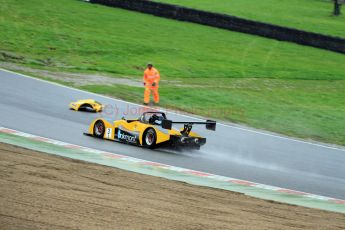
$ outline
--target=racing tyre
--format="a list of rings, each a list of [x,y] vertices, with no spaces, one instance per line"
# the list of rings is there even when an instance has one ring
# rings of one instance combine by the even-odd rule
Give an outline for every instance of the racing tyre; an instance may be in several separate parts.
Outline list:
[[[143,136],[143,142],[144,146],[145,146],[152,149],[153,148],[156,146],[156,140],[157,138],[155,130],[151,128],[150,128],[146,130]]]
[[[102,138],[104,137],[105,130],[105,126],[103,122],[104,121],[98,120],[100,121],[96,121],[96,123],[94,125],[93,133],[95,137]]]

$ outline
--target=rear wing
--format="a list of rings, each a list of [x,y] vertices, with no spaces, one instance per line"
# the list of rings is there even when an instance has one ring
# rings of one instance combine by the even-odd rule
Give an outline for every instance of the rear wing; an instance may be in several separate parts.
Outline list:
[[[184,124],[186,126],[190,126],[190,127],[195,124],[199,124],[206,125],[206,129],[214,131],[216,130],[216,121],[210,120],[205,121],[207,122],[175,122],[170,120],[164,119],[161,124],[162,128],[170,130],[171,128],[172,130],[172,124]]]

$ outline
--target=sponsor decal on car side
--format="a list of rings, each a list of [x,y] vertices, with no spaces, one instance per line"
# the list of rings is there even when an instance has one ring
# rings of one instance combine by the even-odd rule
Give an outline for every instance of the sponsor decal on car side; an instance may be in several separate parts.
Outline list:
[[[137,135],[129,133],[129,132],[124,131],[120,129],[118,129],[117,136],[118,139],[124,141],[132,143],[136,143],[137,141]]]

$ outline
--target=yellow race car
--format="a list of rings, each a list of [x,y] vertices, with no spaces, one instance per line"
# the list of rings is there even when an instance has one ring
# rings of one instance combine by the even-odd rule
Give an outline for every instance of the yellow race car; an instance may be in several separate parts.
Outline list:
[[[83,100],[79,100],[75,102],[71,102],[69,105],[70,108],[76,111],[80,111],[97,112],[101,112],[103,109],[103,105],[99,102],[96,101],[92,99],[85,99]]]
[[[202,137],[196,133],[191,131],[193,124],[202,124],[206,125],[206,129],[215,131],[217,122],[209,120],[205,122],[175,122],[167,119],[165,113],[161,112],[144,112],[138,119],[130,120],[123,119],[110,122],[102,118],[95,119],[90,125],[88,131],[85,135],[126,143],[149,148],[154,148],[164,146],[170,146],[178,149],[183,148],[198,149],[206,143],[206,138]],[[185,128],[179,129],[173,128],[171,124],[183,124]]]

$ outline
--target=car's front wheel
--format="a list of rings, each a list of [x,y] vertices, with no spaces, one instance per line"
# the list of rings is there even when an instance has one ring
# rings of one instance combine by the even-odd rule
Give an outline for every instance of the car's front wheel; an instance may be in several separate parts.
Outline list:
[[[105,126],[103,121],[99,120],[100,121],[96,121],[94,125],[93,133],[95,137],[102,138],[103,138],[105,131]]]
[[[156,140],[157,138],[155,130],[151,128],[150,128],[146,130],[143,136],[143,142],[144,146],[148,147],[149,148],[154,148],[156,145]]]

